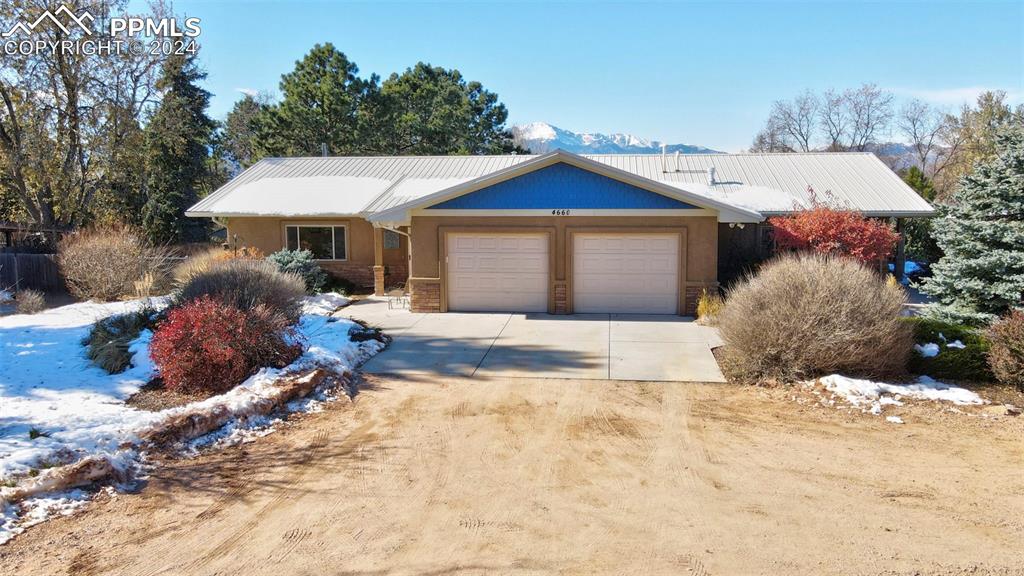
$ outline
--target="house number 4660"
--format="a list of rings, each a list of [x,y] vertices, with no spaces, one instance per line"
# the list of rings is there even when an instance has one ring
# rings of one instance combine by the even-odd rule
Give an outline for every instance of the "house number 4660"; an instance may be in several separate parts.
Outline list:
[[[566,216],[570,214],[570,210],[568,209],[555,209],[557,210],[552,210],[551,214],[553,215],[560,216]]]

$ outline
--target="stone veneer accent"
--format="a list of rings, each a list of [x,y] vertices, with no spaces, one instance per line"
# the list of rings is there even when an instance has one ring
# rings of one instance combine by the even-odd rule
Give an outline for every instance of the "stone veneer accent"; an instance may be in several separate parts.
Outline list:
[[[714,292],[718,290],[718,284],[708,284],[706,285],[688,285],[685,290],[684,305],[683,315],[690,316],[696,316],[697,310],[697,305],[702,291],[706,289],[710,293]]]
[[[554,291],[554,314],[568,314],[567,284],[563,282],[556,282],[553,287]]]
[[[385,291],[385,266],[373,266],[374,284],[374,294],[378,296],[384,295]]]
[[[410,299],[410,310],[413,312],[424,312],[429,313],[440,312],[440,303],[441,287],[439,282],[432,282],[416,281],[412,283]]]
[[[320,266],[331,275],[345,279],[360,287],[369,288],[375,288],[375,267],[361,264],[354,264],[342,261],[319,261]],[[397,265],[389,264],[385,266],[387,273],[385,277],[385,287],[406,281],[408,274],[406,265]]]

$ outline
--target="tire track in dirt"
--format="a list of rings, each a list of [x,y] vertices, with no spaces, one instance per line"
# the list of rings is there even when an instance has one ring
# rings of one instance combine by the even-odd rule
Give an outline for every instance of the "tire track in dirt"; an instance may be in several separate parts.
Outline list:
[[[244,522],[235,528],[215,546],[196,557],[190,553],[196,549],[178,542],[169,543],[150,553],[155,556],[165,558],[167,562],[161,566],[152,566],[133,573],[137,576],[154,576],[164,573],[196,572],[210,563],[235,551],[239,544],[254,530],[259,527],[264,517],[293,496],[293,491],[289,489],[296,485],[308,471],[312,462],[318,457],[318,453],[327,445],[329,434],[328,429],[318,429],[311,437],[298,458],[287,467],[288,473],[286,477],[277,488],[275,494]],[[234,487],[203,511],[199,513],[201,522],[208,522],[214,518],[222,515],[227,508],[240,503],[236,500],[231,502],[230,494],[245,493],[245,485]],[[365,425],[353,433],[357,433],[369,427]],[[190,529],[190,533],[203,534],[203,532]]]

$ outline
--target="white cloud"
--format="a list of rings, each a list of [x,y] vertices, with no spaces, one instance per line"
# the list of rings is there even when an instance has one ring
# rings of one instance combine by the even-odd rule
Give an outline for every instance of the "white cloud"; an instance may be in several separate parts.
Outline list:
[[[236,88],[236,91],[242,93],[251,97],[255,97],[258,95],[259,91],[255,89],[249,88]]]
[[[1012,103],[1019,103],[1024,102],[1024,90],[976,86],[966,87],[938,89],[892,88],[891,91],[902,96],[920,99],[933,104],[949,106],[975,102],[979,94],[988,91],[1003,90],[1007,95],[1007,102]]]

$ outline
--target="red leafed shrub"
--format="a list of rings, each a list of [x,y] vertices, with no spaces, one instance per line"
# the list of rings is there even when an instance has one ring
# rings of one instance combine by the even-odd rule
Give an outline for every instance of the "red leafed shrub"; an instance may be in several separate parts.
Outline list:
[[[1001,382],[1012,385],[1024,390],[1024,310],[1014,310],[993,324],[987,333],[990,341],[989,364],[997,379]]]
[[[868,219],[854,211],[834,208],[815,201],[813,207],[790,216],[771,217],[768,222],[774,227],[774,236],[777,246],[784,250],[807,250],[825,254],[846,256],[867,263],[873,263],[886,258],[892,253],[900,236],[891,227],[881,221]]]
[[[247,312],[208,297],[202,297],[172,309],[165,320],[157,327],[150,345],[150,354],[157,366],[167,388],[187,392],[213,394],[229,390],[264,366],[282,367],[295,359],[301,351],[301,344],[296,342],[296,335],[287,317],[264,306],[258,306]]]

